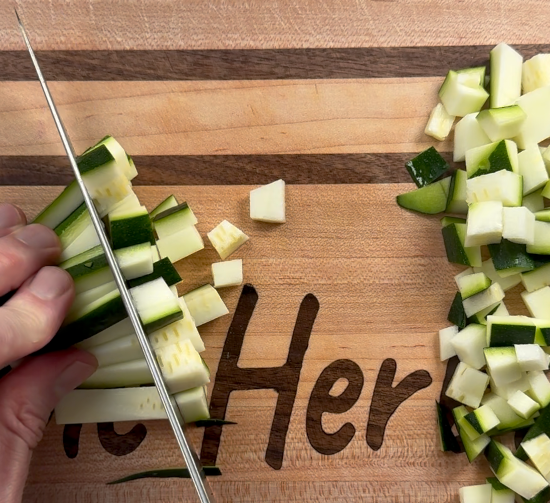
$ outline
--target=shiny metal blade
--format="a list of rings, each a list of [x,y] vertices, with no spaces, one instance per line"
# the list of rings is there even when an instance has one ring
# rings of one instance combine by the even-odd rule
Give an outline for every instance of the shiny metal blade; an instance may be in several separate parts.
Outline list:
[[[184,420],[174,399],[169,395],[160,370],[147,336],[144,331],[141,322],[122,274],[109,243],[96,209],[83,181],[78,168],[73,148],[61,120],[21,20],[16,9],[15,11],[21,32],[34,66],[43,91],[74,173],[82,193],[96,231],[125,306],[144,354],[148,366],[150,370],[178,444],[196,489],[199,498],[202,503],[214,503],[214,497],[207,483],[198,457],[186,436]]]

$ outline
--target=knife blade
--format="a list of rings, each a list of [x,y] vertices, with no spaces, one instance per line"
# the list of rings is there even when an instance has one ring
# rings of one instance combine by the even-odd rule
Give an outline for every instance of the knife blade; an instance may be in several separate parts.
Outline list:
[[[81,190],[94,227],[98,236],[122,299],[140,344],[160,397],[165,409],[179,447],[194,484],[197,494],[201,503],[214,503],[214,497],[206,479],[198,457],[186,435],[185,423],[176,401],[169,394],[156,359],[128,289],[93,202],[82,179],[76,160],[73,147],[67,134],[35,55],[23,24],[16,9],[15,12],[20,30],[33,64],[50,110],[75,176],[77,182]]]

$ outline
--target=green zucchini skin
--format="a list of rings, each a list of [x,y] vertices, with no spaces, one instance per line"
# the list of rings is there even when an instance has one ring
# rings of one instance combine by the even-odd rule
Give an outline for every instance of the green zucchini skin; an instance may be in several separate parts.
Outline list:
[[[110,233],[113,249],[117,249],[124,248],[146,242],[150,242],[151,246],[155,244],[155,240],[151,220],[148,214],[144,214],[133,217],[121,219],[110,220]]]
[[[464,309],[462,299],[460,292],[457,292],[454,298],[452,303],[447,317],[448,321],[457,326],[461,329],[465,328],[468,322]]]
[[[536,418],[535,422],[528,431],[522,441],[526,441],[537,437],[543,433],[550,435],[550,406],[548,406],[541,410],[540,417]],[[527,462],[528,456],[522,446],[520,445],[515,454],[517,458]]]
[[[439,178],[448,170],[450,166],[434,147],[432,146],[415,157],[406,163],[406,168],[418,188],[423,187],[433,182]]]
[[[505,239],[503,239],[499,244],[489,244],[488,247],[494,266],[497,271],[515,268],[522,268],[525,272],[535,268],[535,262],[526,250],[526,245],[512,242]]]
[[[181,277],[172,263],[169,258],[163,258],[153,264],[153,271],[151,274],[130,280],[128,282],[129,287],[132,288],[157,279],[162,277],[166,282],[168,286],[172,286],[182,281]]]
[[[191,478],[187,468],[170,468],[166,469],[160,469],[141,472],[124,477],[107,483],[108,486],[145,478],[182,478],[186,479]],[[221,476],[222,473],[218,466],[203,466],[203,471],[206,476]]]
[[[442,405],[436,400],[436,406],[440,438],[441,448],[442,452],[451,452],[458,453],[462,452],[460,445],[453,432],[450,424],[446,416]]]

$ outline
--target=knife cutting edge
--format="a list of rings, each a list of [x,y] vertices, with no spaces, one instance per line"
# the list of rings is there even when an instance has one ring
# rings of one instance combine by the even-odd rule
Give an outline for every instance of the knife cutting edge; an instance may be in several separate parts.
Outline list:
[[[94,227],[97,233],[108,263],[111,270],[139,342],[141,346],[148,366],[150,370],[178,444],[194,484],[201,503],[214,503],[214,497],[208,485],[198,457],[187,437],[185,431],[185,424],[176,402],[169,394],[147,336],[144,331],[138,314],[126,285],[124,278],[111,248],[94,204],[81,177],[72,145],[66,132],[31,45],[20,17],[15,9],[17,21],[49,107],[78,184],[81,190]]]

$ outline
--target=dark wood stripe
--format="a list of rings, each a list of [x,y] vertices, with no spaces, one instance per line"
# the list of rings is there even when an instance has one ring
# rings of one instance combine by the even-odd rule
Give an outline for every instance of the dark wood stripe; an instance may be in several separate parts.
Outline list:
[[[263,184],[281,178],[290,184],[340,184],[363,183],[393,183],[410,182],[410,178],[404,167],[405,162],[414,157],[417,153],[373,153],[364,154],[258,155],[196,156],[133,156],[140,175],[134,181],[135,185],[218,185]],[[0,156],[0,185],[66,185],[72,180],[70,165],[64,156]],[[442,153],[452,166],[452,153]]]
[[[327,78],[367,78],[444,76],[449,69],[483,65],[487,64],[491,45],[471,46],[431,47],[397,47],[308,49],[230,50],[155,50],[133,51],[38,51],[38,58],[47,79],[60,81],[99,80],[103,81],[178,80],[322,79]],[[24,51],[0,51],[0,80],[36,80],[28,54]],[[550,44],[514,46],[527,58],[542,52],[550,52]]]

